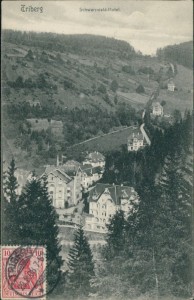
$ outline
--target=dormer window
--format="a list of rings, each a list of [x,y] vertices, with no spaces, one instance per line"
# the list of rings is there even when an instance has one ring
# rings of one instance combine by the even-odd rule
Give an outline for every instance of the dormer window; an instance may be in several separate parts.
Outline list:
[[[110,192],[108,188],[105,188],[104,194],[109,194],[110,196]]]

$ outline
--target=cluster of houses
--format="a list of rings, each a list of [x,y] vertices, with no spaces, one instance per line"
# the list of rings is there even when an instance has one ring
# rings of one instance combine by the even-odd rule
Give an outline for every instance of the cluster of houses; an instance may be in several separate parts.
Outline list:
[[[64,164],[60,164],[58,160],[57,166],[47,166],[43,175],[46,174],[48,179],[48,190],[51,197],[53,201],[53,205],[57,208],[66,208],[70,206],[76,205],[82,198],[82,193],[83,189],[87,190],[87,189],[102,177],[104,171],[105,163],[105,157],[100,153],[96,151],[91,153],[87,155],[83,163],[81,164],[75,161],[68,161]]]
[[[56,165],[46,165],[43,173],[40,177],[47,175],[48,187],[48,191],[54,207],[59,211],[63,211],[65,214],[65,210],[70,207],[75,207],[82,199],[82,190],[88,190],[89,214],[85,214],[83,218],[80,219],[82,223],[84,218],[84,228],[89,231],[106,232],[106,224],[108,224],[110,219],[120,207],[126,215],[139,202],[139,198],[136,192],[133,188],[128,186],[97,183],[103,174],[105,165],[105,157],[99,152],[96,151],[88,154],[82,164],[73,160],[69,160],[65,164],[60,163],[58,158]],[[19,184],[17,193],[20,194],[23,186],[24,186],[27,180],[31,178],[30,172],[25,171],[25,175],[19,168],[15,173]]]
[[[136,209],[139,202],[139,198],[137,192],[132,187],[120,185],[114,185],[97,183],[95,187],[91,190],[90,190],[88,199],[89,203],[89,215],[85,219],[85,230],[93,231],[106,232],[107,228],[106,226],[114,215],[118,209],[123,210],[126,218],[128,214],[131,210]]]
[[[78,162],[72,160],[68,161],[64,164],[60,162],[57,157],[57,165],[46,165],[44,171],[40,177],[47,175],[48,187],[48,191],[53,202],[53,207],[60,209],[66,208],[70,206],[76,205],[82,198],[82,192],[84,188],[86,190],[102,177],[104,171],[105,163],[105,156],[96,151],[87,155],[85,159],[82,164]],[[24,170],[17,169],[16,174],[15,174],[19,184],[17,191],[18,194],[20,194],[22,189],[26,182],[30,177],[30,172],[24,172]]]

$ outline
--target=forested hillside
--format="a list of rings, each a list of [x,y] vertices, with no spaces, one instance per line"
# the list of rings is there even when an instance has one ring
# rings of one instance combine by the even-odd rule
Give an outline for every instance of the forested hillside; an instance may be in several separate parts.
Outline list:
[[[119,57],[124,57],[128,59],[138,56],[140,53],[137,54],[132,46],[128,43],[124,41],[114,39],[102,36],[88,35],[69,35],[49,33],[44,33],[28,32],[30,33],[8,30],[4,30],[3,37],[4,41],[27,46],[39,47],[45,50],[52,51],[56,51],[63,52],[67,51],[76,54],[93,55],[100,56]]]
[[[191,42],[187,42],[179,44],[174,45],[170,45],[166,47],[158,49],[157,51],[157,55],[159,59],[166,60],[173,62],[175,62],[184,66],[191,69],[193,68],[193,45],[192,40]]]
[[[3,147],[4,159],[9,161],[13,155],[18,165],[23,168],[34,169],[44,164],[55,162],[57,153],[65,154],[67,149],[73,145],[91,138],[112,132],[125,126],[137,125],[141,120],[142,111],[154,91],[160,89],[159,101],[165,101],[165,113],[173,115],[175,109],[179,109],[183,114],[186,108],[191,109],[192,89],[192,84],[189,80],[191,71],[177,64],[175,81],[177,89],[175,93],[168,92],[165,82],[172,74],[171,65],[166,61],[161,63],[158,59],[137,53],[129,43],[101,36],[83,35],[62,35],[47,33],[24,32],[5,30],[2,35],[3,40],[2,47],[2,77]],[[79,157],[84,155],[89,149],[85,148],[84,151],[78,148]],[[109,138],[105,149],[109,148],[109,144],[115,145]],[[123,143],[118,141],[118,148]],[[70,157],[75,156],[73,150]],[[58,129],[52,127],[58,125]],[[124,137],[124,143],[128,140]],[[99,148],[103,148],[99,143]]]

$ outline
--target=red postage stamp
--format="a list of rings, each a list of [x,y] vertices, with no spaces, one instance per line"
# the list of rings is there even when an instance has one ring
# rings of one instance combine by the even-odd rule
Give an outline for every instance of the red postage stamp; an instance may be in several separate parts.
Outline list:
[[[1,251],[1,299],[13,299],[36,298],[44,298],[44,295],[46,295],[46,248],[42,246],[2,246]]]

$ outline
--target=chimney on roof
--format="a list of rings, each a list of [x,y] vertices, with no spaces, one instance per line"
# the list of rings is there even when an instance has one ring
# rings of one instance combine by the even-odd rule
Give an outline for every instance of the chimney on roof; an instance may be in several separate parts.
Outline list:
[[[56,164],[58,168],[59,165],[59,155],[57,153],[57,161]]]

